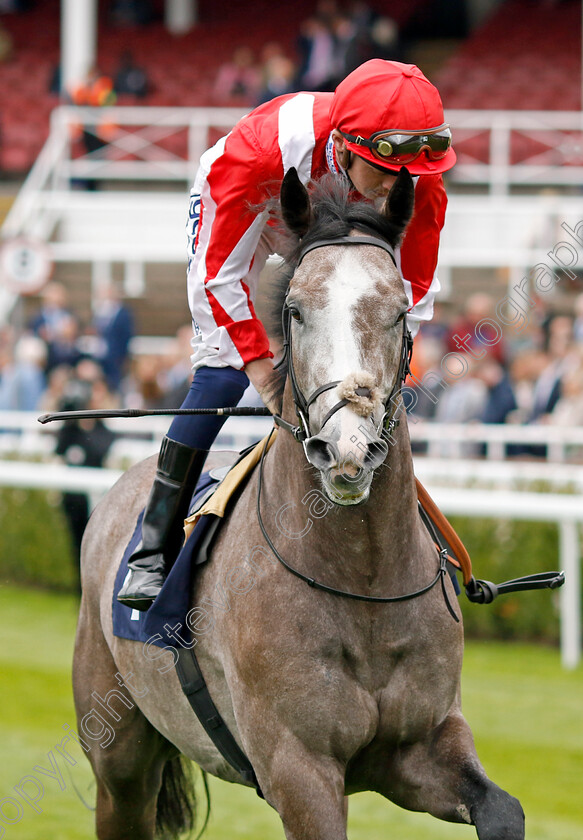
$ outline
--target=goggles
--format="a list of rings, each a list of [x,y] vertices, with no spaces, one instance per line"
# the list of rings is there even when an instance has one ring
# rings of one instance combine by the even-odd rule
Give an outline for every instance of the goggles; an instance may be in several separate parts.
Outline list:
[[[447,123],[424,132],[400,130],[389,130],[376,132],[368,139],[342,132],[342,136],[348,141],[358,146],[363,146],[370,150],[374,156],[385,164],[406,165],[413,162],[424,150],[430,160],[436,161],[443,159],[451,147],[452,139],[450,127]]]

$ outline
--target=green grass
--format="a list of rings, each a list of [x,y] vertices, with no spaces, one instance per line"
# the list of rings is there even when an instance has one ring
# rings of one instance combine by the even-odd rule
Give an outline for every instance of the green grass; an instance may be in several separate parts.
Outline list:
[[[480,642],[467,645],[463,684],[464,712],[474,731],[479,754],[491,778],[520,799],[527,814],[527,840],[579,840],[583,835],[583,667],[574,672],[563,672],[556,649],[520,645]],[[70,664],[76,616],[76,600],[71,596],[7,587],[0,590],[0,709],[0,798],[15,796],[14,788],[39,765],[50,769],[48,754],[61,739],[63,724],[75,725],[70,683]],[[10,826],[0,820],[6,840],[61,840],[89,840],[93,835],[93,816],[74,793],[73,784],[92,803],[94,791],[88,764],[79,749],[71,752],[79,762],[63,775],[66,789],[61,791],[55,779],[42,776],[45,792],[38,804],[41,814],[24,804],[22,818]],[[402,840],[452,840],[477,837],[472,828],[441,823],[428,816],[404,812],[374,794],[361,794],[350,799],[349,837],[353,840],[390,837]],[[212,780],[213,813],[206,840],[264,840],[284,837],[277,815],[250,790]],[[4,802],[0,816],[12,817],[10,802]],[[33,792],[32,783],[23,789]]]

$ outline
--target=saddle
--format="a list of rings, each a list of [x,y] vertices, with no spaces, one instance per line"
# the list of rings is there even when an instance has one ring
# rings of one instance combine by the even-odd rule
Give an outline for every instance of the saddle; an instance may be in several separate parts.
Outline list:
[[[270,448],[275,440],[276,432],[263,439],[248,449],[243,451],[233,464],[211,470],[209,474],[215,481],[191,508],[189,514],[184,523],[185,540],[188,540],[202,516],[212,515],[218,518],[219,522],[224,516],[228,505],[234,494],[246,481],[259,461],[265,447]]]

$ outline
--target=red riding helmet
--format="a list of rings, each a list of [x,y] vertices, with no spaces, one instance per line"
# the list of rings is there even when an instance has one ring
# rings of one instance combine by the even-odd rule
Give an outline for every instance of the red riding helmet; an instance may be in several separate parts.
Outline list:
[[[349,150],[373,165],[396,171],[404,164],[412,175],[435,174],[447,171],[455,164],[456,156],[451,144],[451,132],[444,120],[443,106],[438,91],[415,65],[379,59],[373,59],[363,64],[347,76],[337,87],[333,97],[330,113],[331,126],[340,131]]]

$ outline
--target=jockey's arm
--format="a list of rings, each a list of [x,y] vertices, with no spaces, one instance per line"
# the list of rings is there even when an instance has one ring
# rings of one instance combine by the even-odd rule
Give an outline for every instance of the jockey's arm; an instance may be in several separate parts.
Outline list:
[[[193,190],[190,229],[190,260],[188,278],[188,293],[193,319],[198,325],[201,337],[195,350],[200,356],[194,362],[210,365],[223,364],[243,370],[247,363],[271,355],[267,334],[255,311],[253,303],[260,269],[268,255],[259,244],[269,215],[261,208],[268,195],[264,184],[274,178],[264,170],[264,156],[251,143],[246,132],[235,129],[229,136],[203,155]]]
[[[277,407],[269,402],[264,392],[273,372],[273,360],[270,358],[261,358],[247,363],[244,370],[253,385],[260,395],[264,403],[273,413],[277,413]]]
[[[406,231],[400,252],[400,267],[411,306],[409,322],[413,335],[417,332],[420,322],[432,320],[433,312],[433,301],[440,287],[437,275],[438,254],[441,230],[444,224],[447,199],[441,175],[429,175],[418,178],[415,190],[415,208],[413,218]]]

